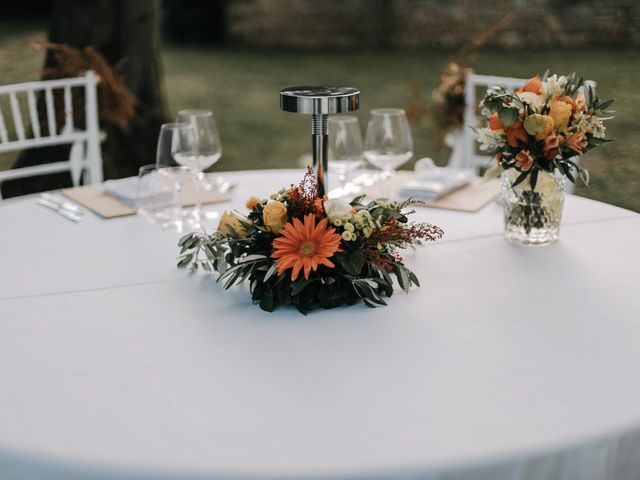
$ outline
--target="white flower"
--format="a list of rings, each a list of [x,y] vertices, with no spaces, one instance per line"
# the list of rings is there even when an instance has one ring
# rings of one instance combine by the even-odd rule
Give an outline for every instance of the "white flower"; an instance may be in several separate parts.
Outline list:
[[[347,203],[343,201],[339,200],[325,200],[323,204],[325,212],[331,223],[335,223],[336,220],[347,220],[351,217],[351,213],[352,207]]]
[[[592,134],[596,138],[605,138],[606,134],[606,127],[605,127],[602,119],[594,115],[588,114],[583,113],[585,112],[578,112],[575,117],[573,125],[576,129],[585,131]]]
[[[535,113],[540,113],[544,105],[544,101],[542,97],[532,92],[522,92],[516,94],[519,99],[527,103],[531,106]]]
[[[559,77],[555,74],[554,74],[542,82],[542,87],[544,99],[547,101],[551,99],[559,96],[563,94],[565,90],[567,83],[567,79],[564,75]]]
[[[480,150],[485,151],[499,147],[504,146],[506,141],[506,138],[503,130],[493,130],[489,128],[476,128],[477,141],[479,142],[480,146],[479,145]]]

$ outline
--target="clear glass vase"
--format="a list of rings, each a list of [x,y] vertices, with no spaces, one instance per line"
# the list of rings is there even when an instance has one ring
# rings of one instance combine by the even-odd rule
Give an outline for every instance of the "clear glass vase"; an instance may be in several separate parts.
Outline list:
[[[552,244],[558,240],[564,201],[566,178],[557,171],[551,172],[540,171],[535,189],[531,190],[529,178],[515,187],[511,187],[520,172],[511,169],[502,173],[502,183],[501,196],[504,218],[504,235],[507,241],[514,244],[523,245],[540,246]]]

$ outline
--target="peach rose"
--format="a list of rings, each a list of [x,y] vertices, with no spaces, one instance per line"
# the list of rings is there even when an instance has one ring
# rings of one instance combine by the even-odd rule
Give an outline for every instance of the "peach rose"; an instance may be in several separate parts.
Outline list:
[[[565,95],[560,97],[556,100],[558,101],[566,103],[572,107],[572,113],[575,113],[577,109],[577,106],[576,102],[569,96]]]
[[[288,221],[288,214],[286,206],[282,202],[274,200],[269,200],[263,210],[263,221],[270,231],[275,233],[279,232]]]
[[[240,217],[236,214],[232,212],[225,211],[221,217],[218,226],[218,230],[226,235],[233,235],[234,233],[238,236],[242,237],[246,234],[246,230],[240,221]]]
[[[538,74],[536,76],[528,80],[520,91],[525,92],[530,92],[534,93],[538,95],[542,94],[542,83]]]
[[[530,170],[534,163],[534,158],[529,151],[525,150],[521,150],[515,157],[517,166],[521,168],[521,170],[526,171]]]
[[[545,139],[545,143],[543,149],[543,153],[548,160],[555,158],[559,151],[560,146],[562,141],[562,137],[555,132],[551,132]]]
[[[572,108],[570,104],[557,100],[555,100],[551,103],[549,115],[553,118],[555,129],[560,132],[564,131],[567,127],[572,114]]]
[[[585,111],[587,107],[586,103],[586,99],[584,94],[582,90],[580,90],[577,95],[575,100],[576,106],[576,110],[579,111]]]
[[[538,140],[543,140],[554,128],[554,121],[552,117],[545,115],[534,114],[526,118],[524,122],[524,127],[527,132]]]
[[[586,136],[586,132],[583,130],[579,130],[566,138],[566,143],[567,147],[579,154],[582,154],[588,143]]]
[[[518,147],[520,142],[527,143],[529,139],[528,135],[521,121],[518,121],[506,129],[506,133],[507,143],[512,147]]]

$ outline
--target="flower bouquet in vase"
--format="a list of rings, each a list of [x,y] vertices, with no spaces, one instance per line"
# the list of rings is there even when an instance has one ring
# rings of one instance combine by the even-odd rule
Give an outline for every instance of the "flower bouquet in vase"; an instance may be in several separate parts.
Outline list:
[[[505,238],[512,243],[527,245],[548,245],[558,240],[564,200],[566,179],[575,183],[577,176],[588,185],[589,174],[579,163],[578,156],[606,142],[604,121],[612,118],[607,110],[614,100],[602,101],[594,93],[593,88],[574,73],[568,76],[546,75],[536,76],[527,81],[522,88],[512,93],[498,86],[488,90],[480,105],[488,120],[488,126],[475,129],[480,150],[496,156],[496,165],[487,171],[486,176],[502,176],[501,198],[504,212]]]
[[[393,294],[393,276],[404,291],[408,292],[412,285],[420,286],[416,275],[405,266],[398,250],[442,238],[442,230],[430,224],[409,222],[405,209],[414,202],[410,200],[398,203],[382,199],[364,203],[364,196],[355,197],[350,203],[319,196],[317,181],[310,168],[301,183],[278,191],[268,199],[250,198],[246,205],[248,212],[247,216],[227,211],[221,218],[217,231],[212,234],[192,233],[185,235],[180,241],[179,267],[220,273],[218,279],[227,289],[248,279],[253,300],[265,311],[272,311],[280,304],[292,304],[303,314],[317,307],[328,308],[353,304],[360,300],[370,307],[386,305],[385,298]]]

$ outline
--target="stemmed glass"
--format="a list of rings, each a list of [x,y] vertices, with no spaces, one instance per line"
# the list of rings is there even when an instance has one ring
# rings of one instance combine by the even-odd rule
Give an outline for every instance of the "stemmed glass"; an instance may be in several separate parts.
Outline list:
[[[357,117],[348,115],[329,117],[328,123],[329,129],[329,143],[328,147],[329,157],[329,169],[337,173],[340,184],[340,196],[344,195],[347,178],[350,172],[362,165],[362,135]]]
[[[364,158],[382,172],[382,197],[390,197],[390,180],[397,168],[409,160],[413,154],[413,141],[409,124],[403,109],[395,108],[378,108],[372,110],[365,137]]]
[[[179,201],[173,212],[172,221],[168,224],[179,232],[183,231],[182,206],[183,202],[182,195],[183,183],[189,178],[190,173],[189,169],[178,162],[178,159],[188,155],[195,150],[196,146],[194,127],[184,123],[168,123],[162,125],[158,139],[156,157],[156,164],[159,173],[167,177],[172,183],[179,196]]]
[[[200,187],[203,177],[203,171],[213,165],[221,158],[222,152],[222,148],[215,119],[211,110],[205,110],[190,109],[178,111],[177,121],[183,123],[193,126],[195,134],[195,146],[194,150],[185,154],[178,154],[176,157],[177,162],[189,168],[195,188],[195,206],[192,213],[192,217],[188,219],[195,227],[199,228],[202,220],[202,213],[200,191]]]

